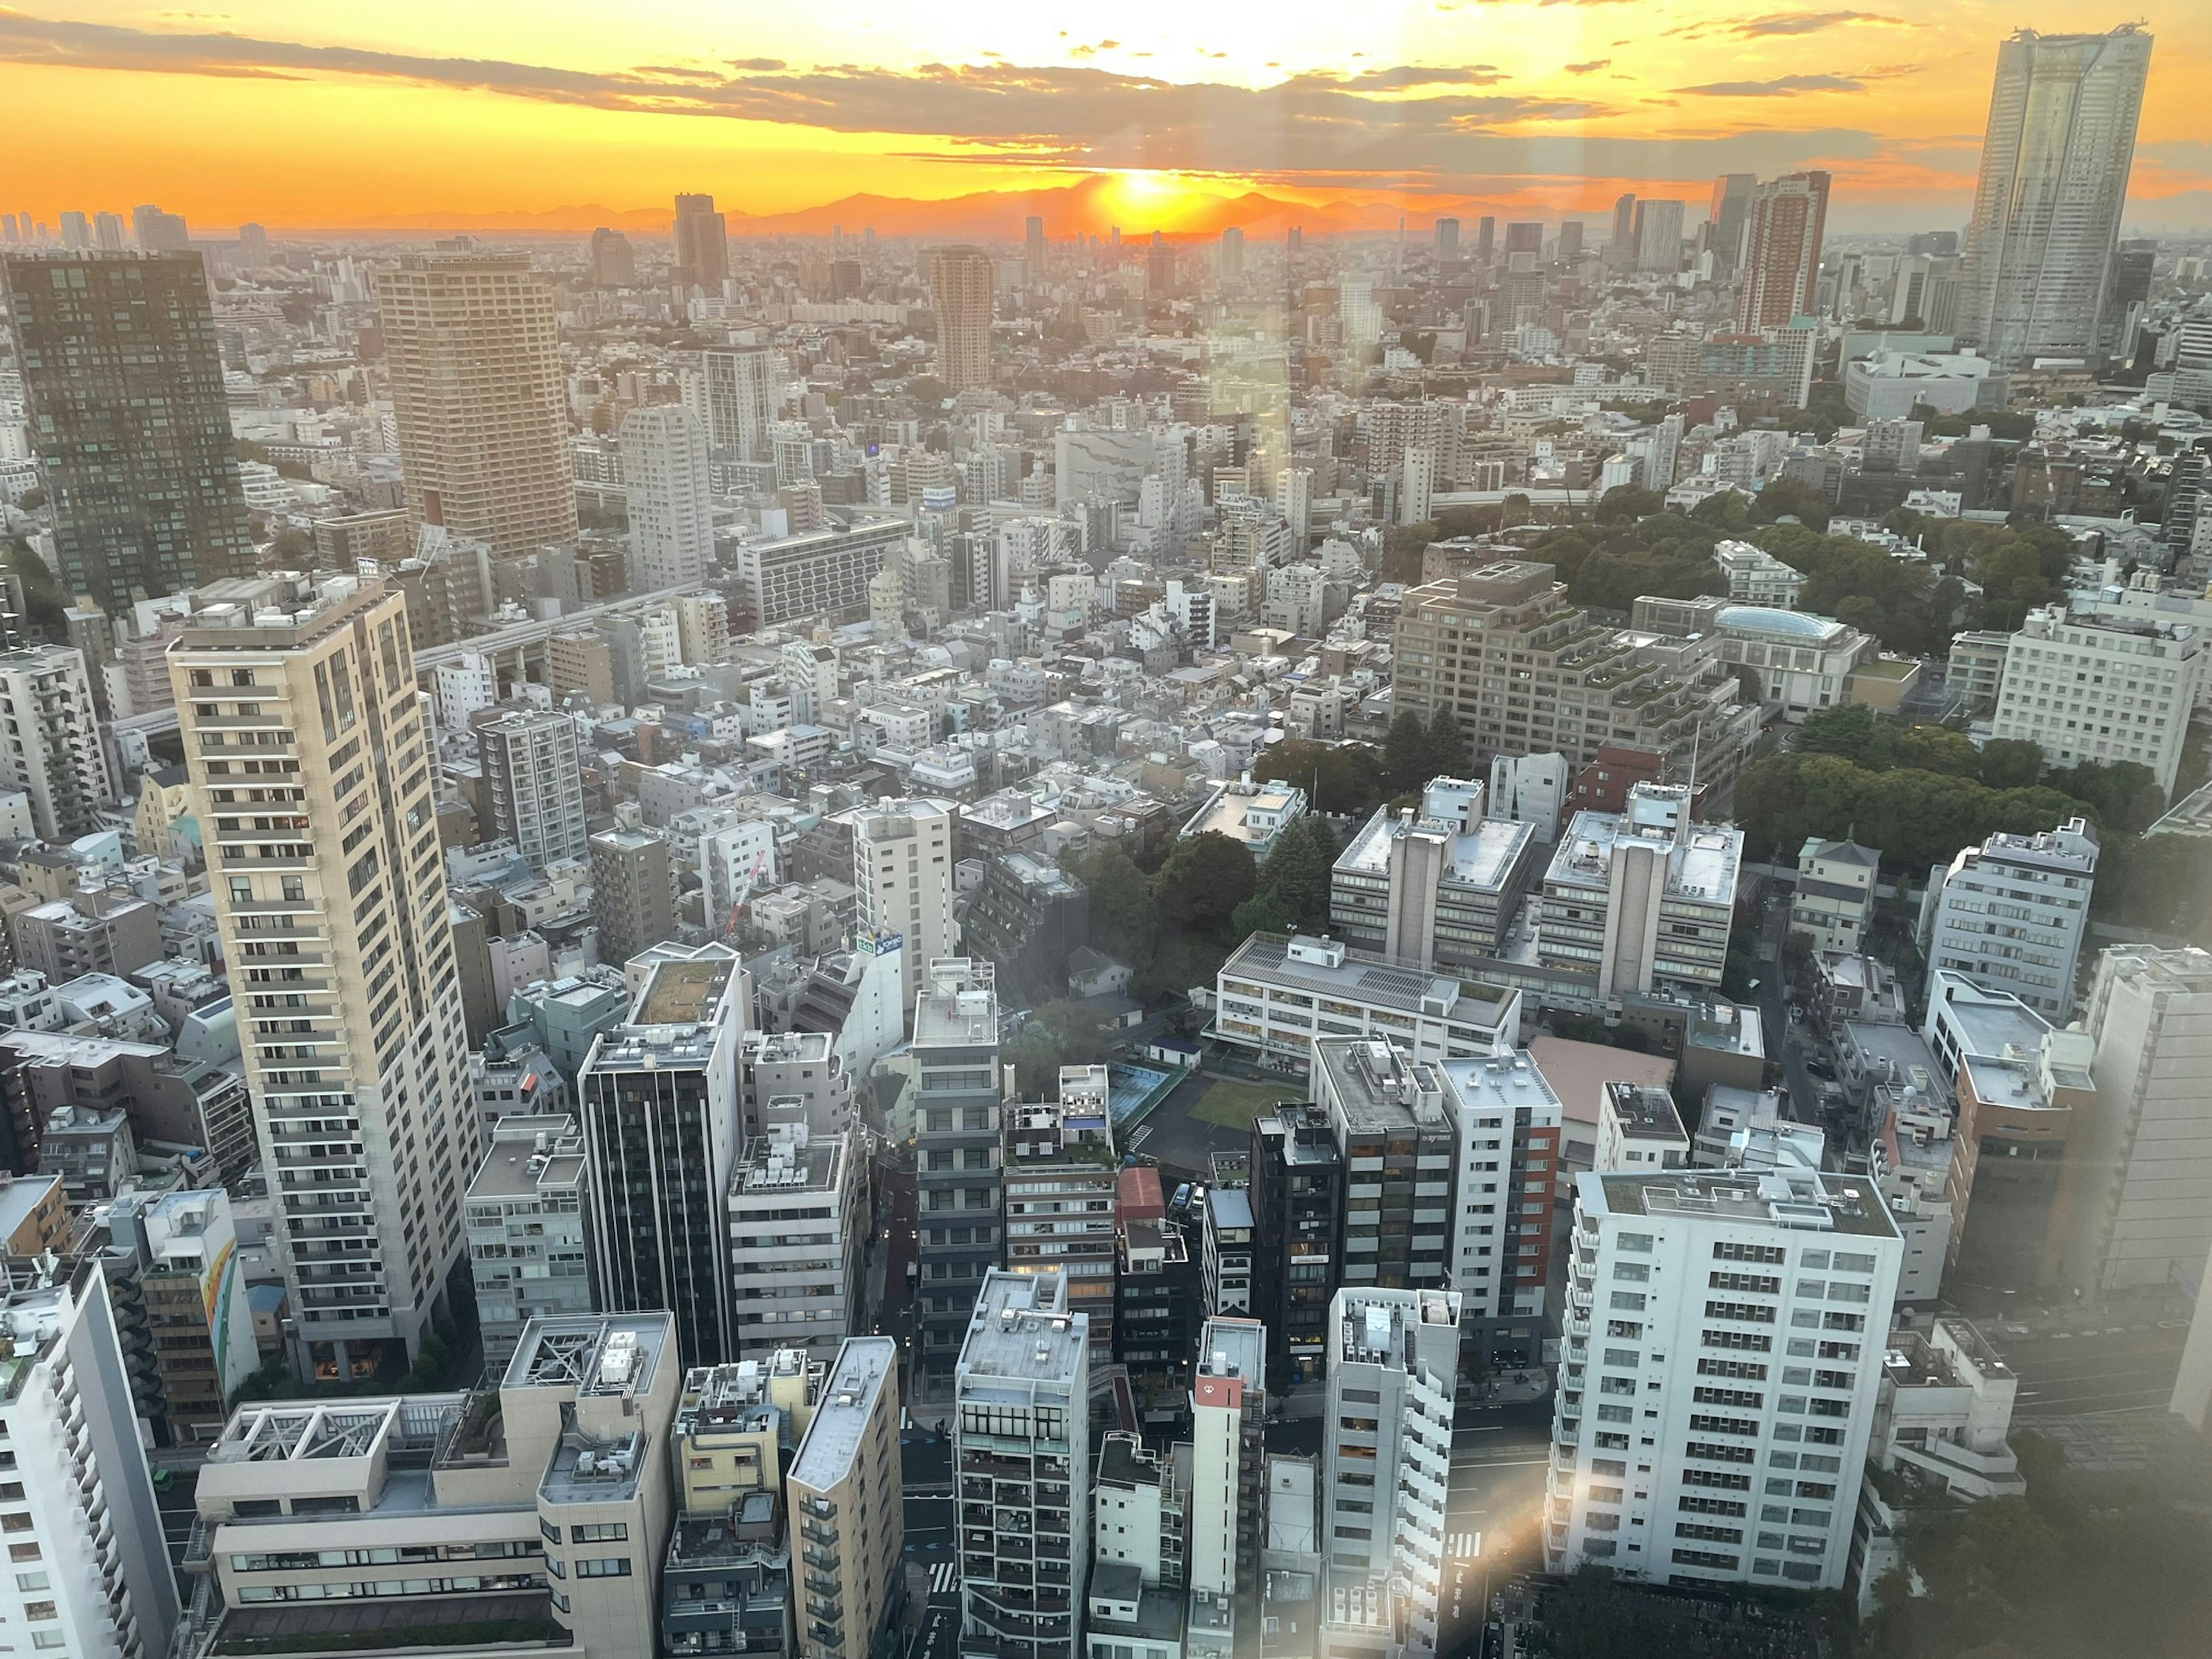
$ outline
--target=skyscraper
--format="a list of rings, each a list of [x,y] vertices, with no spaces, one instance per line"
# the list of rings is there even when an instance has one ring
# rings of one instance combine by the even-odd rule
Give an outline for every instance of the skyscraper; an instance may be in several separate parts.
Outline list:
[[[120,216],[113,213],[101,212],[94,216],[94,226],[96,245],[101,252],[121,252],[125,251],[124,222]]]
[[[1746,223],[1757,180],[1753,173],[1729,173],[1716,177],[1709,212],[1706,246],[1714,257],[1714,274],[1717,278],[1731,276],[1738,268]]]
[[[636,279],[635,253],[628,238],[620,231],[601,226],[592,231],[590,246],[592,280],[601,287],[625,288],[634,286]]]
[[[1475,251],[1475,258],[1486,262],[1492,257],[1495,244],[1496,219],[1492,216],[1483,216],[1478,222]]]
[[[110,616],[122,616],[134,602],[253,572],[254,548],[231,432],[205,272],[197,253],[136,257],[87,252],[66,257],[14,256],[0,261],[0,279],[14,322],[33,446],[54,518],[55,546],[65,592],[88,596]]]
[[[1633,192],[1625,192],[1616,198],[1613,209],[1612,233],[1609,246],[1609,254],[1613,263],[1632,267],[1636,258],[1636,224],[1638,199]]]
[[[1504,251],[1508,255],[1521,252],[1540,255],[1544,239],[1542,224],[1539,222],[1512,222],[1505,226]]]
[[[1244,237],[1241,228],[1232,226],[1224,229],[1221,234],[1219,272],[1223,280],[1233,280],[1242,276],[1243,268]]]
[[[715,209],[712,195],[681,193],[675,198],[675,216],[673,223],[674,259],[672,277],[678,289],[702,289],[718,295],[727,274],[726,222]]]
[[[1659,273],[1672,273],[1680,269],[1684,204],[1679,200],[1642,199],[1634,203],[1633,226],[1634,260],[1638,270]]]
[[[149,253],[183,252],[190,248],[189,229],[184,218],[150,204],[143,204],[132,210],[132,234],[140,252]]]
[[[478,754],[491,809],[491,836],[513,840],[531,867],[542,870],[553,862],[588,856],[587,831],[581,781],[580,750],[576,722],[568,715],[550,710],[516,709],[477,726]]]
[[[344,576],[295,580],[297,591],[255,611],[222,604],[198,610],[168,654],[189,775],[201,804],[219,937],[235,977],[244,1066],[277,1220],[274,1237],[307,1376],[364,1376],[397,1345],[415,1352],[461,1250],[461,1192],[481,1149],[432,795],[433,769],[401,594]]]
[[[632,583],[636,591],[644,592],[703,581],[713,557],[714,526],[707,429],[690,410],[675,404],[636,407],[625,416],[620,429],[630,537]]]
[[[704,351],[699,374],[684,378],[685,403],[705,424],[711,448],[747,460],[768,459],[769,432],[777,411],[774,353],[763,349]]]
[[[1033,282],[1042,276],[1046,252],[1046,242],[1043,219],[1039,216],[1028,216],[1025,223],[1025,257],[1030,278]]]
[[[1437,219],[1434,226],[1436,261],[1440,264],[1456,259],[1458,255],[1461,223],[1457,218],[1446,216]]]
[[[990,330],[993,307],[994,270],[990,257],[981,248],[965,246],[937,249],[927,259],[938,339],[938,375],[952,392],[990,385]]]
[[[1747,208],[1736,297],[1736,321],[1739,332],[1752,333],[1785,324],[1794,316],[1812,315],[1815,303],[1831,175],[1822,171],[1791,174],[1754,186]]]
[[[59,216],[59,225],[64,248],[68,251],[82,251],[92,246],[88,222],[85,213],[76,210],[64,210]]]
[[[1960,344],[1976,346],[2002,369],[2022,366],[2039,356],[2087,357],[2094,350],[2108,300],[2115,241],[2125,199],[2153,38],[2131,22],[2105,34],[2045,35],[2023,28],[2000,45],[1974,205],[1968,226],[1954,326]]]
[[[578,527],[552,294],[524,258],[463,254],[410,255],[374,277],[378,313],[386,346],[408,507],[413,524],[442,524],[452,536],[483,541],[503,558],[574,540]]]

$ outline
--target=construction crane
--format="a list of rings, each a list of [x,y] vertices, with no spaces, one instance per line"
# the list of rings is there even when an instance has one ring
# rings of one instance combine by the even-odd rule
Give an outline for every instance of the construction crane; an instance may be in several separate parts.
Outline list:
[[[741,914],[769,857],[769,849],[763,849],[757,854],[737,887],[719,938],[726,942],[734,933]]]

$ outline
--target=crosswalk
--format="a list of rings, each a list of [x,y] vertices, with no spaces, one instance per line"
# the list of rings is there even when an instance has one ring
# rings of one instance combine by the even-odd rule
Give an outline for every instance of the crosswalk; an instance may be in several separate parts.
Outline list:
[[[950,1594],[958,1589],[959,1581],[958,1569],[955,1563],[945,1561],[933,1564],[930,1568],[930,1592],[933,1596]]]
[[[1482,1535],[1480,1531],[1471,1533],[1457,1532],[1448,1534],[1445,1540],[1447,1556],[1455,1559],[1468,1559],[1480,1558]]]

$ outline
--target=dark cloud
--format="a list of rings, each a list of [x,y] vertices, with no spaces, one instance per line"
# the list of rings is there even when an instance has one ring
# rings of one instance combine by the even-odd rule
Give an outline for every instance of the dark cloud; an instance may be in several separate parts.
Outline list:
[[[229,76],[362,76],[623,112],[737,118],[952,141],[957,159],[1060,168],[1157,168],[1292,179],[1301,176],[1419,181],[1498,175],[1685,177],[1870,155],[1872,136],[1847,129],[1759,136],[1757,139],[1585,137],[1573,124],[1613,112],[1590,100],[1540,97],[1491,88],[1504,77],[1493,65],[1378,67],[1338,77],[1300,76],[1263,88],[1176,82],[1084,64],[931,64],[904,70],[847,64],[793,70],[774,59],[737,60],[725,75],[664,66],[592,72],[491,59],[437,58],[263,40],[222,33],[162,33],[0,12],[0,60],[56,67]],[[1858,81],[1815,76],[1770,85],[1771,94]]]
[[[1565,72],[1573,75],[1587,75],[1608,67],[1613,61],[1609,57],[1564,65]]]

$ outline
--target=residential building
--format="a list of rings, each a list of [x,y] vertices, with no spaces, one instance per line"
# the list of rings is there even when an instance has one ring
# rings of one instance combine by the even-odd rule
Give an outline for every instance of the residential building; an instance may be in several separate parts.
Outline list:
[[[963,246],[936,249],[923,255],[937,330],[937,374],[951,392],[991,385],[990,333],[993,313],[994,267],[990,256],[981,248]]]
[[[737,1345],[731,1298],[729,1225],[725,1206],[738,1155],[736,1052],[747,1018],[749,980],[731,954],[707,945],[695,957],[675,954],[649,964],[627,1023],[599,1036],[579,1076],[577,1091],[587,1159],[593,1237],[609,1242],[594,1262],[598,1304],[609,1310],[669,1310],[684,1356],[714,1364],[736,1357]]]
[[[2097,1110],[2071,1150],[2087,1166],[2078,1229],[2065,1268],[2066,1279],[2085,1297],[2148,1285],[2197,1286],[2212,1253],[2212,1139],[2207,1136],[2205,1105],[2212,1077],[2212,954],[2196,947],[2169,950],[2129,945],[2108,949],[2099,957],[2083,1006],[2081,1025],[2097,1042],[2092,1070]]]
[[[1190,1396],[1192,1437],[1187,1526],[1189,1588],[1196,1594],[1249,1603],[1255,1591],[1265,1532],[1266,1481],[1264,1431],[1267,1419],[1266,1331],[1255,1320],[1217,1315],[1207,1319],[1200,1333]]]
[[[1093,1491],[1094,1577],[1108,1564],[1132,1566],[1146,1588],[1179,1591],[1185,1586],[1188,1554],[1187,1523],[1191,1475],[1185,1459],[1146,1449],[1139,1435],[1111,1431],[1102,1437]],[[1179,1627],[1181,1596],[1175,1596]]]
[[[1426,787],[1422,810],[1379,808],[1331,866],[1330,921],[1333,932],[1355,948],[1442,970],[1477,969],[1486,961],[1504,955],[1509,933],[1536,868],[1540,839],[1536,824],[1484,817],[1485,786],[1439,778]]]
[[[767,1365],[747,1360],[688,1370],[672,1431],[672,1460],[678,1472],[678,1511],[671,1528],[660,1580],[659,1650],[672,1656],[744,1652],[774,1659],[794,1659],[794,1553],[781,1473],[783,1453],[804,1433],[818,1398],[823,1368],[794,1352],[776,1355]]]
[[[1205,833],[1218,833],[1244,845],[1256,861],[1263,861],[1283,831],[1309,810],[1305,791],[1288,783],[1255,783],[1248,777],[1218,782],[1179,832],[1184,839]]]
[[[800,1348],[828,1359],[857,1328],[862,1310],[862,1252],[871,1231],[864,1151],[859,1139],[842,1133],[817,1133],[803,1121],[773,1123],[749,1141],[727,1196],[737,1352],[748,1358],[780,1349]]]
[[[2074,1006],[2076,969],[2098,858],[2098,845],[2087,822],[2077,818],[2033,836],[1999,831],[1931,871],[1921,915],[1922,950],[1929,969],[1960,973],[1987,989],[2008,990],[2053,1023],[2067,1020]]]
[[[1675,1170],[1690,1164],[1690,1140],[1670,1090],[1653,1085],[1608,1080],[1601,1100],[1594,1170],[1601,1172]]]
[[[1964,240],[1954,326],[1960,344],[1973,346],[2005,368],[2027,368],[2038,358],[2088,359],[2096,351],[2106,309],[2153,40],[2140,26],[2129,22],[2105,34],[2045,34],[2022,28],[2000,44],[1975,200]]]
[[[1318,1650],[1323,1659],[1349,1659],[1362,1651],[1402,1659],[1437,1652],[1441,1621],[1442,1566],[1460,1348],[1460,1297],[1455,1291],[1347,1286],[1332,1302],[1322,1451],[1322,1553],[1325,1574]]]
[[[1807,171],[1756,184],[1748,204],[1741,262],[1735,271],[1735,325],[1738,334],[1755,334],[1766,328],[1784,326],[1795,318],[1818,315],[1821,251],[1831,179],[1826,172]]]
[[[859,1659],[871,1651],[901,1593],[904,1536],[899,1432],[901,1417],[898,1346],[891,1337],[854,1335],[839,1346],[784,1480],[788,1514],[798,1529],[804,1570],[797,1650],[799,1659]]]
[[[858,926],[879,938],[901,939],[902,1006],[914,1010],[930,963],[952,957],[961,941],[951,908],[953,835],[957,807],[951,801],[925,797],[885,799],[839,815],[837,822],[850,826]]]
[[[713,496],[709,475],[710,447],[707,428],[690,410],[678,404],[635,407],[623,419],[619,433],[625,483],[633,586],[641,592],[703,582],[714,563]]]
[[[1181,1222],[1168,1219],[1156,1167],[1130,1164],[1117,1175],[1117,1255],[1115,1358],[1136,1376],[1177,1385],[1187,1376],[1191,1359],[1200,1297],[1196,1267]]]
[[[1738,1583],[1808,1589],[1841,1588],[1845,1579],[1861,1473],[1871,1440],[1901,1246],[1884,1206],[1863,1177],[1782,1169],[1765,1173],[1595,1173],[1577,1176],[1571,1269],[1542,1534],[1547,1571],[1604,1565],[1621,1577],[1692,1587]]]
[[[1109,1364],[1114,1353],[1117,1239],[1115,1222],[1118,1163],[1108,1111],[1108,1073],[1105,1066],[1062,1066],[1057,1101],[1009,1103],[1004,1109],[1005,1267],[1014,1273],[1058,1271],[1066,1281],[1069,1310],[1085,1316],[1096,1364]]]
[[[202,607],[169,652],[187,765],[200,801],[222,953],[240,975],[242,1058],[265,1171],[280,1218],[274,1237],[306,1376],[371,1376],[392,1346],[415,1352],[462,1250],[462,1188],[481,1151],[432,792],[433,765],[400,593],[343,575],[299,586],[283,617],[222,603]]]
[[[43,975],[49,984],[59,985],[88,974],[126,976],[161,960],[161,908],[124,888],[80,889],[70,899],[33,906],[9,918],[18,968]]]
[[[0,750],[0,787],[27,794],[33,825],[40,840],[65,842],[98,829],[97,809],[111,795],[106,759],[84,657],[73,647],[50,646],[22,646],[0,653],[0,713],[12,722],[9,743]]]
[[[374,287],[410,523],[442,526],[450,535],[484,543],[501,559],[575,541],[578,526],[553,291],[524,258],[469,253],[411,253],[375,273]]]
[[[1048,858],[1016,852],[992,860],[984,869],[981,883],[972,894],[962,927],[963,939],[974,954],[988,957],[1011,986],[1020,988],[1043,1001],[1065,989],[1070,957],[1086,945],[1090,935],[1088,890]]]
[[[2008,643],[1989,730],[1994,738],[2033,741],[2041,746],[2047,763],[2136,762],[2149,769],[2161,790],[2172,792],[2185,754],[2189,721],[2209,669],[2203,631],[2192,623],[2113,615],[2077,616],[2057,605],[2032,611]]]
[[[532,868],[542,871],[551,863],[586,856],[588,842],[581,775],[581,746],[577,722],[567,714],[546,710],[513,709],[477,724],[475,732],[490,816],[486,838],[510,840]]]
[[[909,1049],[915,1078],[918,1207],[919,1372],[941,1386],[958,1355],[980,1284],[1005,1261],[999,1010],[992,968],[964,958],[938,958],[927,963],[924,988],[915,1000]],[[1054,1294],[1063,1304],[1068,1297],[1068,1279],[1054,1274]]]
[[[0,261],[0,278],[15,338],[23,418],[51,513],[57,574],[66,595],[85,595],[110,618],[126,616],[135,602],[254,574],[255,550],[229,416],[206,270],[197,252],[128,255],[82,252],[65,256],[12,252]]]
[[[1791,933],[1808,934],[1815,954],[1833,951],[1856,954],[1864,950],[1879,871],[1879,853],[1848,839],[1832,842],[1810,836],[1800,849],[1797,882],[1792,894],[1789,924]]]
[[[1435,1061],[1407,1060],[1387,1041],[1328,1037],[1314,1042],[1313,1098],[1328,1111],[1346,1176],[1339,1282],[1347,1286],[1443,1287],[1456,1264],[1455,1206],[1459,1129],[1445,1098],[1446,1085]]]
[[[1740,605],[1792,611],[1807,580],[1805,574],[1750,543],[1724,539],[1716,545],[1713,562],[1727,586],[1727,599]]]
[[[592,912],[599,930],[600,958],[611,963],[623,963],[678,936],[674,853],[665,836],[641,827],[618,827],[592,835],[587,841],[592,866]]]
[[[1217,1185],[1206,1190],[1201,1237],[1201,1304],[1208,1317],[1249,1315],[1254,1305],[1253,1277],[1256,1227],[1248,1190],[1244,1188]]]
[[[116,1242],[135,1247],[145,1326],[170,1435],[177,1445],[214,1441],[225,1425],[230,1396],[259,1365],[231,1200],[221,1188],[172,1190],[155,1198],[133,1194],[113,1206],[110,1225]]]
[[[1899,1232],[1901,1248],[1896,1297],[1899,1304],[1930,1304],[1940,1291],[1955,1228],[1950,1194],[1957,1115],[1951,1087],[1917,1066],[1904,1078],[1875,1084],[1869,1091],[1863,1117],[1868,1138],[1868,1169]]]
[[[1512,1045],[1521,1026],[1521,993],[1462,980],[1349,948],[1333,938],[1255,933],[1230,955],[1217,975],[1212,1035],[1218,1042],[1305,1066],[1316,1036],[1388,1037],[1418,1060],[1483,1055]]]
[[[1266,1374],[1305,1381],[1321,1374],[1326,1358],[1328,1305],[1339,1285],[1346,1172],[1328,1110],[1323,1104],[1285,1102],[1256,1117],[1253,1127],[1249,1198],[1254,1213],[1255,1313],[1268,1338]]]
[[[489,1135],[489,1147],[465,1194],[465,1230],[487,1376],[503,1374],[532,1319],[565,1319],[591,1312],[595,1277],[590,1167],[576,1119],[570,1114],[516,1113],[501,1116]]]
[[[1954,634],[1945,663],[1944,687],[1959,696],[1966,711],[1972,715],[1993,713],[1998,700],[2006,659],[2009,651],[2011,635],[1989,630],[1972,630]]]
[[[1697,996],[1713,994],[1720,986],[1743,847],[1743,834],[1733,826],[1692,823],[1690,790],[1682,786],[1644,782],[1631,787],[1623,812],[1577,811],[1563,835],[1545,875],[1538,949],[1540,963],[1595,975],[1597,996],[1608,1000],[1657,988]]]
[[[776,383],[775,354],[765,349],[708,350],[701,353],[699,374],[685,380],[685,400],[705,426],[710,447],[745,460],[767,460],[770,424],[776,419],[781,401]]]
[[[13,1344],[0,1392],[0,1423],[14,1459],[0,1492],[1,1516],[18,1569],[0,1583],[0,1613],[26,1650],[122,1655],[123,1659],[161,1659],[179,1620],[179,1597],[136,1417],[123,1346],[106,1279],[95,1257],[78,1256],[51,1263],[0,1296],[0,1326]]]
[[[800,1124],[816,1139],[845,1133],[855,1127],[853,1076],[831,1031],[797,1030],[785,1032],[748,1031],[739,1048],[739,1096],[743,1120],[749,1139],[773,1126]]]
[[[512,1653],[562,1652],[598,1659],[647,1659],[654,1653],[656,1576],[672,1511],[671,1427],[678,1395],[677,1335],[665,1313],[533,1320],[496,1386],[477,1391],[240,1406],[199,1474],[189,1571],[207,1576],[172,1654],[192,1659],[239,1650],[295,1651],[328,1639],[332,1601],[343,1601],[349,1651],[409,1653],[428,1644],[495,1642]],[[386,1561],[423,1569],[423,1578],[362,1578],[344,1563]]]
[[[953,1382],[953,1467],[958,1486],[962,1655],[1021,1654],[1027,1659],[1078,1659],[1091,1551],[1091,1506],[1084,1498],[1091,1468],[1089,1411],[1090,1343],[1084,1317],[1068,1309],[1066,1278],[1054,1272],[1020,1275],[994,1268],[985,1276],[964,1326]]]

